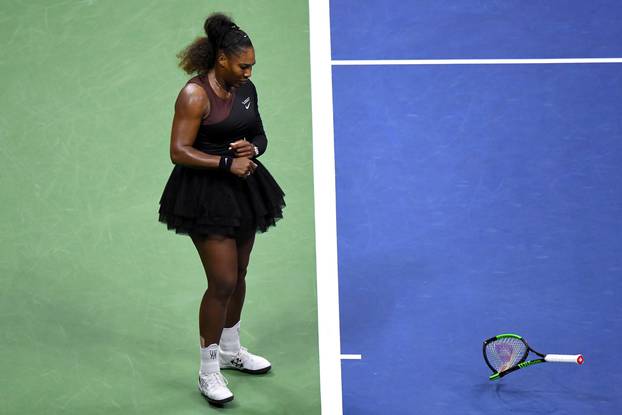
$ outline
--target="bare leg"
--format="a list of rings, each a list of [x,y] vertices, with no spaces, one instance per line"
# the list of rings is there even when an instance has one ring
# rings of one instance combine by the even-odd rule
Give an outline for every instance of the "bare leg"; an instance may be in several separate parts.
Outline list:
[[[254,244],[255,234],[253,233],[248,238],[237,241],[237,284],[228,306],[225,327],[231,327],[240,321],[242,308],[244,303],[246,289],[245,278],[247,272],[247,268],[250,260],[250,255]]]
[[[199,313],[199,328],[201,339],[201,346],[205,347],[211,344],[218,343],[227,317],[227,309],[231,298],[236,290],[238,275],[238,255],[236,243],[234,239],[223,237],[206,237],[191,236],[201,259],[208,281],[208,287],[202,298]]]

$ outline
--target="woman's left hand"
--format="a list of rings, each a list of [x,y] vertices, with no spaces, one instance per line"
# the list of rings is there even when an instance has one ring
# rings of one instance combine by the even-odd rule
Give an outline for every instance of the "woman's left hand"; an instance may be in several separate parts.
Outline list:
[[[252,158],[255,156],[255,152],[254,145],[250,142],[245,139],[241,139],[234,142],[230,143],[230,149],[234,151],[236,158],[243,157]]]

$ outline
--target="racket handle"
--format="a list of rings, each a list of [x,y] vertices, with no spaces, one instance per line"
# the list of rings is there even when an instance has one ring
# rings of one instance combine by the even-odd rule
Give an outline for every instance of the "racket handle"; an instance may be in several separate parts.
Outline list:
[[[575,363],[581,365],[584,361],[583,355],[580,354],[576,355],[567,355],[551,354],[547,354],[544,359],[547,362],[571,363]]]

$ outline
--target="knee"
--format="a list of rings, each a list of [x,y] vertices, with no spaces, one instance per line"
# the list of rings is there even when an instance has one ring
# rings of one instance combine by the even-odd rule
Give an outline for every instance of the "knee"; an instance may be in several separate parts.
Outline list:
[[[210,296],[222,302],[228,302],[233,295],[236,289],[237,283],[235,280],[231,279],[232,280],[220,281],[217,283],[213,283],[208,286],[208,291]]]

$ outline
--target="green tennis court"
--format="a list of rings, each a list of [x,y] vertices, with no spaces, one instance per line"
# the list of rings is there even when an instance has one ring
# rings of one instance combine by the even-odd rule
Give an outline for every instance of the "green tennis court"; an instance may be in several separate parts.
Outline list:
[[[0,5],[1,39],[0,187],[3,197],[0,225],[1,361],[0,414],[195,414],[220,411],[238,414],[312,414],[320,412],[313,208],[308,2],[296,0],[232,1],[107,1],[83,0],[10,2]],[[274,371],[263,377],[226,372],[237,399],[226,409],[211,408],[196,390],[198,359],[197,309],[207,282],[191,240],[168,231],[157,220],[158,199],[171,168],[168,147],[174,99],[188,77],[176,66],[176,53],[201,33],[203,19],[213,11],[227,11],[252,37],[258,55],[253,80],[258,89],[262,114],[270,144],[263,161],[287,193],[285,217],[274,230],[258,236],[247,278],[248,292],[243,316],[242,343],[271,359]]]

